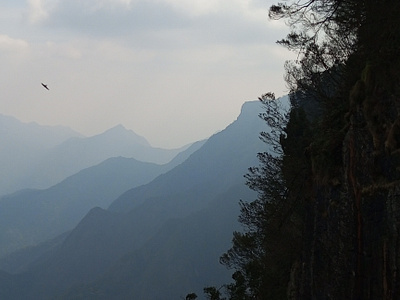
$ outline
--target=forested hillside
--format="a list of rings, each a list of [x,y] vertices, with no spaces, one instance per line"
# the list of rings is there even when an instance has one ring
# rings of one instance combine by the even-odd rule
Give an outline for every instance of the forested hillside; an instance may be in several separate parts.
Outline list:
[[[263,119],[275,129],[274,134],[264,134],[265,142],[276,145],[274,154],[259,154],[260,165],[250,169],[247,179],[249,187],[257,191],[259,196],[252,202],[241,203],[240,221],[246,227],[244,232],[234,234],[232,247],[221,258],[222,263],[235,270],[233,283],[226,285],[224,289],[208,288],[204,290],[209,299],[400,299],[399,257],[400,201],[400,110],[400,1],[310,0],[306,1],[288,1],[270,7],[270,18],[285,19],[292,31],[280,44],[298,53],[298,60],[286,63],[286,80],[291,89],[291,111],[286,117],[276,110],[273,94],[267,94],[260,98],[268,106]],[[195,299],[196,295],[190,294],[188,299]]]

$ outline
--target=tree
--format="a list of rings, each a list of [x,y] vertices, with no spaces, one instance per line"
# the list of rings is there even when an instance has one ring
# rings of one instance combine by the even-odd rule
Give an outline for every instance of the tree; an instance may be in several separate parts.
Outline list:
[[[197,299],[197,295],[194,293],[189,293],[191,294],[187,294],[185,298],[185,300],[193,300]]]
[[[312,93],[316,93],[323,98],[320,88],[324,86],[319,83],[320,75],[328,76],[332,70],[337,71],[337,67],[341,66],[339,78],[336,71],[330,78],[331,82],[340,85],[351,79],[347,77],[342,80],[344,76],[350,76],[354,72],[358,77],[364,66],[360,61],[385,61],[396,60],[399,54],[400,32],[400,20],[398,16],[400,9],[400,3],[396,0],[377,1],[373,0],[300,0],[296,1],[287,1],[271,6],[269,13],[271,19],[285,19],[291,30],[287,37],[278,42],[289,49],[298,52],[298,60],[286,63],[286,80],[292,92],[303,90],[307,90]],[[351,87],[355,82],[350,82]]]
[[[265,112],[260,115],[266,122],[270,129],[262,133],[261,137],[268,145],[272,145],[272,151],[257,154],[260,162],[259,167],[251,167],[246,177],[248,186],[258,192],[258,198],[251,202],[240,202],[241,210],[239,221],[244,227],[244,232],[234,232],[233,245],[221,258],[221,263],[236,270],[233,275],[234,283],[225,287],[230,299],[285,299],[289,279],[292,266],[301,253],[301,225],[302,203],[297,195],[305,196],[307,186],[303,183],[308,177],[308,165],[305,161],[304,150],[308,143],[308,122],[304,113],[299,108],[293,107],[289,112],[284,110],[272,94],[265,94],[260,99],[265,107]]]
[[[212,300],[225,300],[225,298],[221,298],[221,293],[217,288],[213,287],[206,287],[205,289],[204,287],[204,292],[207,298],[207,299]]]
[[[372,227],[366,227],[364,222],[374,210],[372,204],[381,199],[383,190],[392,189],[400,178],[399,166],[400,132],[400,86],[400,60],[400,1],[352,0],[296,0],[272,5],[269,16],[274,19],[285,19],[292,30],[288,36],[278,43],[298,53],[297,60],[285,63],[286,79],[291,91],[291,110],[286,114],[281,113],[272,93],[261,96],[266,110],[261,116],[272,129],[260,136],[275,151],[258,154],[260,165],[251,168],[246,176],[248,186],[259,193],[257,199],[251,202],[240,202],[241,210],[239,220],[243,226],[243,231],[234,233],[232,247],[221,258],[222,263],[235,270],[233,277],[234,283],[224,286],[229,299],[317,299],[319,294],[329,289],[332,297],[361,299],[381,289],[386,297],[396,298],[389,287],[400,285],[394,270],[398,269],[395,250],[390,254],[393,260],[389,265],[388,244],[365,246],[364,237]],[[363,203],[362,198],[367,189],[361,190],[367,181],[369,185],[367,202]],[[367,250],[379,264],[375,266],[368,261]],[[373,270],[383,274],[379,283],[373,275]],[[327,265],[336,267],[333,275],[327,273]],[[343,294],[337,290],[346,283]],[[360,167],[367,160],[369,169]],[[394,224],[386,224],[384,228],[392,228]],[[374,150],[369,150],[372,139]],[[342,201],[338,207],[336,200]],[[390,156],[394,152],[398,156]]]
[[[335,189],[344,195],[346,199],[340,199],[343,205],[355,211],[349,214],[353,228],[344,226],[353,245],[349,247],[347,241],[340,240],[341,246],[355,253],[353,258],[347,260],[344,271],[335,273],[352,282],[347,294],[356,299],[372,297],[382,292],[385,297],[396,298],[395,292],[388,287],[398,285],[397,277],[388,271],[399,268],[395,261],[388,263],[386,255],[382,262],[381,253],[389,253],[384,242],[381,246],[378,240],[371,237],[368,222],[372,214],[371,203],[383,203],[384,195],[392,193],[400,177],[397,171],[400,163],[395,154],[399,148],[400,116],[398,108],[400,101],[399,67],[400,41],[400,2],[396,0],[379,1],[373,0],[358,1],[354,0],[301,0],[271,6],[270,13],[271,18],[285,18],[292,30],[286,39],[280,41],[281,44],[299,53],[296,61],[286,63],[286,79],[293,94],[302,96],[301,107],[308,100],[320,103],[322,113],[313,125],[312,141],[308,149],[313,171],[312,178],[315,191],[325,190],[315,201],[317,209],[305,216],[305,220],[328,227],[337,219],[322,216],[328,209],[335,212],[329,205]],[[315,243],[309,256],[317,251],[326,255],[325,264],[334,256],[327,246],[337,249],[328,242],[329,233],[323,237],[321,233],[314,232],[315,237],[308,242]],[[311,272],[314,287],[310,288],[310,293],[315,293],[318,288],[316,282],[320,281],[321,287],[328,287],[325,281],[329,278],[321,267],[314,264]],[[382,206],[383,216],[393,208]],[[383,274],[381,279],[375,278],[375,274]],[[343,189],[334,188],[343,183]],[[377,222],[385,223],[382,216]],[[397,253],[394,246],[391,256]],[[385,224],[389,229],[395,224]],[[381,235],[386,233],[382,228]]]
[[[286,19],[287,23],[290,27],[291,31],[286,38],[277,42],[291,50],[298,52],[298,59],[293,62],[287,62],[285,66],[286,70],[286,81],[293,92],[297,92],[301,90],[311,93],[320,98],[326,98],[326,86],[321,84],[320,75],[324,74],[324,78],[329,77],[330,84],[339,84],[336,72],[331,72],[333,68],[345,63],[347,59],[355,49],[356,41],[356,28],[355,24],[358,24],[360,17],[357,13],[361,2],[357,1],[340,0],[336,1],[330,0],[302,0],[289,3],[291,4],[281,3],[271,6],[269,14],[271,19]],[[350,18],[345,18],[350,14],[349,11],[354,12],[354,16]]]
[[[241,210],[239,220],[244,227],[244,232],[234,232],[233,245],[220,259],[223,264],[236,270],[233,277],[235,283],[226,286],[231,299],[283,299],[287,297],[288,284],[293,268],[301,258],[305,210],[310,200],[312,192],[311,176],[312,172],[310,154],[314,150],[309,147],[314,133],[311,132],[309,119],[314,119],[303,110],[304,105],[299,99],[313,99],[321,104],[323,111],[339,88],[341,71],[341,65],[350,53],[345,45],[354,43],[353,35],[347,35],[345,40],[338,38],[344,33],[330,22],[337,17],[338,8],[336,1],[305,1],[295,2],[291,5],[280,4],[271,8],[270,16],[274,18],[289,17],[289,23],[293,30],[302,26],[299,31],[292,31],[288,38],[279,42],[290,49],[299,51],[300,60],[286,64],[287,80],[292,92],[291,97],[292,109],[288,112],[283,112],[271,92],[260,99],[265,104],[265,112],[261,116],[272,130],[261,134],[262,140],[273,148],[273,152],[266,152],[258,154],[260,166],[251,168],[246,176],[248,186],[258,192],[258,198],[250,203],[240,202]]]

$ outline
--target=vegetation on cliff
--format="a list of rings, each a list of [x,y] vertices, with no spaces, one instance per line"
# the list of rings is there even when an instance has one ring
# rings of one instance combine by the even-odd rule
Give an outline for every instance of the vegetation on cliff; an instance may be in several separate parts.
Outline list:
[[[260,165],[250,170],[247,176],[249,187],[257,191],[260,197],[250,203],[241,203],[242,210],[239,219],[244,226],[244,232],[234,232],[232,248],[221,257],[222,263],[234,269],[233,283],[224,288],[227,299],[398,299],[400,295],[400,279],[397,271],[400,266],[400,172],[400,17],[400,2],[396,0],[303,0],[280,3],[270,8],[270,17],[274,19],[284,18],[293,31],[279,43],[298,53],[298,60],[286,63],[286,80],[291,90],[291,111],[286,115],[281,115],[271,94],[260,97],[267,108],[264,118],[274,131],[262,135],[266,141],[275,145],[275,154],[259,153]],[[210,299],[221,299],[222,294],[210,288],[204,291]]]

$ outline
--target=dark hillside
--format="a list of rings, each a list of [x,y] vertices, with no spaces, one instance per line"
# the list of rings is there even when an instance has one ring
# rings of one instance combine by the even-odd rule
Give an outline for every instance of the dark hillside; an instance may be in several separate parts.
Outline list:
[[[399,208],[400,170],[400,51],[400,2],[395,0],[383,1],[366,0],[326,1],[290,1],[278,3],[270,8],[270,17],[287,21],[291,32],[279,43],[298,53],[297,60],[286,62],[286,80],[291,90],[292,109],[289,120],[278,118],[275,124],[279,135],[268,140],[278,142],[280,151],[276,159],[266,154],[260,157],[260,167],[249,174],[249,186],[259,193],[258,198],[242,205],[240,219],[246,230],[243,234],[235,234],[233,245],[224,256],[224,263],[237,271],[234,284],[226,287],[228,299],[400,299],[399,252],[400,212]]]
[[[154,236],[139,249],[125,255],[103,276],[92,284],[74,288],[64,295],[63,299],[91,299],[108,299],[112,298],[119,299],[178,299],[191,291],[201,294],[203,287],[217,283],[222,284],[230,279],[230,272],[224,267],[218,263],[221,253],[229,246],[231,239],[230,234],[232,230],[239,229],[236,216],[239,212],[239,205],[230,199],[237,197],[241,199],[250,199],[255,196],[250,190],[246,189],[244,185],[240,184],[214,199],[209,206],[184,218],[176,218],[168,220]]]

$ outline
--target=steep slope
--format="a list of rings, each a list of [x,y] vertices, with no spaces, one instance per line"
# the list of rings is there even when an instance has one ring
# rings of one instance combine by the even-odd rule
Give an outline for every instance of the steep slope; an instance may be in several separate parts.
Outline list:
[[[328,136],[325,131],[314,137],[314,142],[319,137],[321,147],[311,155],[314,163],[318,158],[322,172],[314,174],[313,183],[314,198],[308,208],[305,218],[306,227],[303,242],[304,253],[299,261],[304,271],[297,270],[293,283],[296,299],[307,299],[312,295],[316,298],[321,298],[328,294],[334,299],[400,299],[400,279],[398,275],[400,246],[399,242],[400,222],[399,196],[400,186],[400,111],[399,61],[397,53],[395,57],[384,56],[391,52],[382,47],[373,65],[370,60],[357,60],[365,65],[358,65],[358,77],[351,88],[350,98],[343,98],[352,105],[348,111],[336,107],[335,118],[345,120],[345,125],[326,122],[331,132]],[[321,173],[329,180],[321,183]],[[322,117],[329,120],[330,115],[326,112]],[[392,39],[387,41],[392,47]],[[330,100],[336,103],[337,97]]]
[[[220,255],[230,247],[232,230],[239,230],[237,219],[239,212],[239,205],[234,199],[252,200],[256,196],[242,184],[233,187],[225,193],[218,196],[204,209],[182,218],[169,219],[155,235],[139,249],[131,252],[119,259],[106,273],[93,283],[82,286],[72,288],[63,295],[62,299],[161,299],[183,299],[186,294],[192,292],[200,295],[204,287],[214,285],[221,285],[230,281],[230,271],[218,263]]]
[[[22,175],[30,171],[32,164],[41,158],[44,152],[72,137],[81,137],[80,134],[68,128],[59,126],[42,126],[35,123],[23,123],[12,117],[0,114],[0,167],[0,196],[26,187],[21,183]]]
[[[209,269],[206,264],[216,264],[215,260],[218,252],[226,247],[232,232],[237,227],[232,222],[237,216],[239,199],[247,190],[243,177],[248,167],[257,164],[256,152],[265,150],[265,146],[258,138],[260,131],[267,130],[266,125],[256,116],[262,109],[259,102],[249,102],[244,105],[238,120],[219,133],[210,138],[202,147],[176,168],[158,177],[149,184],[130,190],[114,202],[108,211],[97,208],[92,210],[71,233],[60,247],[44,257],[27,272],[21,276],[31,283],[29,291],[22,296],[41,299],[60,295],[74,285],[84,284],[101,277],[108,269],[112,269],[103,277],[124,278],[121,282],[126,282],[126,275],[132,272],[143,278],[151,278],[167,283],[168,270],[173,267],[171,258],[178,260],[180,266],[176,272],[177,278],[188,278],[184,286],[172,281],[167,292],[165,284],[157,288],[152,280],[135,285],[134,290],[159,289],[154,294],[169,293],[173,290],[184,293],[199,288],[199,283],[193,282],[200,278],[207,278]],[[117,288],[122,293],[120,299],[132,292],[126,285],[118,287],[106,280],[104,288],[110,291]],[[69,298],[87,294],[87,288],[82,290],[70,291]],[[157,257],[157,263],[144,265],[140,262],[150,262],[152,257]],[[225,280],[227,273],[216,271],[221,280]],[[189,245],[194,241],[203,242],[195,244],[196,252]],[[119,268],[118,264],[125,264],[127,268]],[[124,257],[130,262],[119,260]],[[182,256],[176,250],[183,250]],[[220,235],[218,229],[226,233]],[[171,249],[170,255],[164,251]],[[225,239],[219,238],[227,233]],[[197,266],[192,269],[186,265]],[[219,206],[220,201],[227,203]],[[118,269],[125,273],[118,274]],[[205,256],[200,260],[201,255]]]
[[[209,138],[202,148],[191,156],[189,160],[164,175],[157,178],[149,184],[127,192],[113,202],[109,209],[118,212],[124,212],[132,209],[146,200],[149,204],[155,202],[170,206],[170,202],[161,200],[165,194],[174,193],[180,200],[190,196],[190,200],[182,203],[181,211],[186,205],[189,210],[198,209],[206,204],[208,195],[213,195],[225,190],[236,180],[242,181],[243,174],[247,172],[248,168],[256,163],[256,154],[265,146],[258,138],[259,132],[267,130],[265,123],[257,117],[262,108],[258,102],[248,102],[243,105],[241,113],[237,120],[222,131]]]

